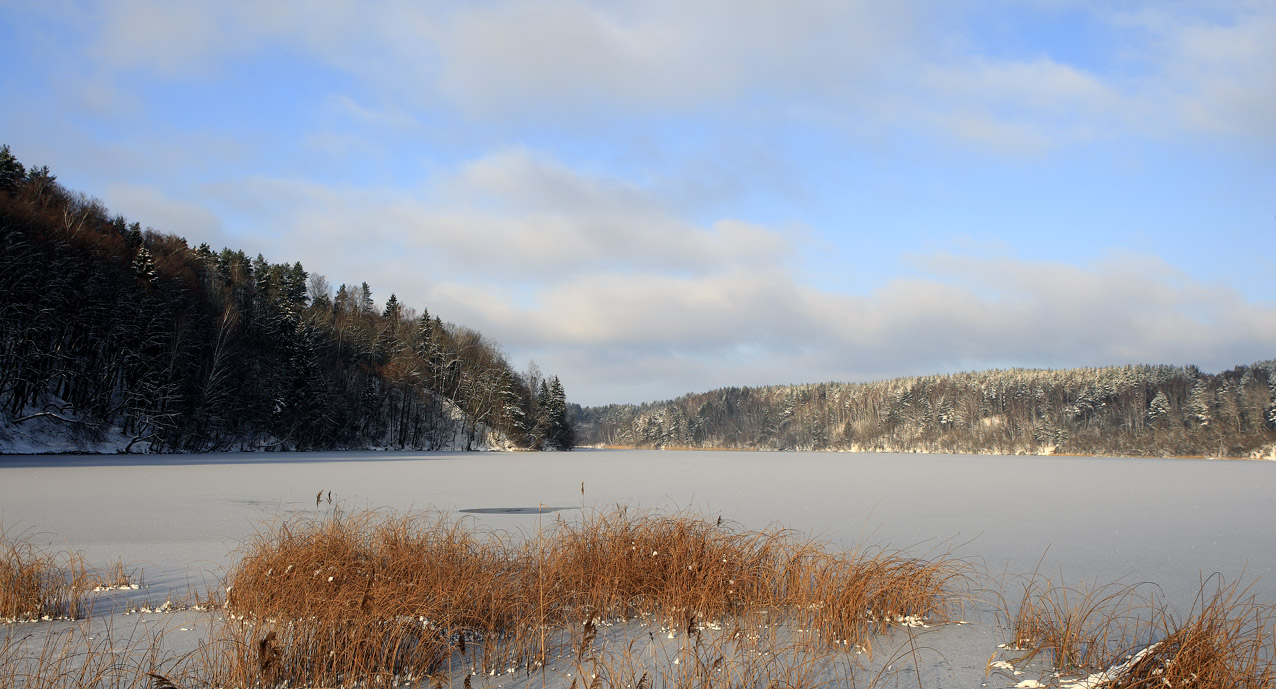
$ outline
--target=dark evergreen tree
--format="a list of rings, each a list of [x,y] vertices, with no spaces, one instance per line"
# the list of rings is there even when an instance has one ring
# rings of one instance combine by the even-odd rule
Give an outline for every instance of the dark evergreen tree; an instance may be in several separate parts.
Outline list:
[[[570,450],[576,445],[572,424],[568,417],[568,410],[565,392],[557,375],[547,381],[542,379],[539,395],[537,424],[544,442],[551,448],[562,450]]]
[[[121,432],[128,450],[193,451],[240,448],[312,449],[371,446],[436,449],[462,432],[475,443],[497,433],[517,443],[530,443],[527,419],[535,415],[533,396],[496,347],[471,330],[450,326],[424,310],[416,328],[402,327],[404,308],[393,294],[382,312],[375,311],[367,282],[352,290],[343,283],[333,298],[322,275],[311,279],[299,263],[276,263],[229,249],[192,248],[182,239],[154,232],[107,212],[97,201],[62,190],[46,167],[26,169],[6,147],[0,148],[0,447],[30,424],[55,423],[73,440],[89,444]]]
[[[0,149],[0,193],[13,193],[25,179],[26,171],[24,167],[12,154],[8,145],[2,145]]]

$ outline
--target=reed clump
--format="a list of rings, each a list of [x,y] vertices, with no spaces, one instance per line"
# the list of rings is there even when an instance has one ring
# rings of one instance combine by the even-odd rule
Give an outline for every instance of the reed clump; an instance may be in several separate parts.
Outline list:
[[[1025,652],[1015,663],[1028,660],[1044,652],[1049,654],[1056,669],[1062,672],[1087,671],[1109,667],[1128,653],[1152,643],[1153,624],[1160,614],[1151,586],[1109,584],[1090,587],[1075,587],[1060,585],[1047,578],[1034,575],[1023,586],[1023,595],[1012,622],[1010,647]]]
[[[1235,583],[1220,586],[1207,598],[1204,594],[1204,587],[1188,617],[1180,623],[1167,614],[1160,622],[1161,639],[1138,654],[1125,669],[1104,686],[1114,689],[1131,689],[1147,687],[1183,687],[1187,689],[1222,687],[1241,689],[1270,689],[1276,685],[1276,607],[1270,604],[1259,604]]]
[[[428,677],[444,671],[454,649],[468,635],[502,642],[485,646],[484,664],[511,662],[510,653],[525,663],[530,652],[527,637],[536,612],[528,594],[527,575],[516,551],[491,534],[484,535],[441,514],[394,515],[372,511],[278,523],[245,545],[239,564],[231,571],[224,609],[230,620],[222,637],[233,662],[217,666],[238,668],[236,680],[323,684],[391,677]]]
[[[93,590],[130,589],[137,589],[142,585],[141,578],[137,570],[131,570],[126,567],[122,559],[118,558],[104,570],[92,570],[84,583]]]
[[[539,561],[561,615],[571,617],[577,612],[605,618],[627,619],[641,615],[659,617],[665,624],[685,626],[692,618],[717,619],[773,603],[782,590],[780,578],[787,560],[796,556],[797,546],[790,533],[777,529],[759,532],[741,531],[732,524],[681,514],[666,515],[622,508],[611,512],[586,513],[579,523],[558,522],[548,536],[533,544],[541,548]]]
[[[839,553],[780,528],[752,533],[733,524],[682,513],[662,514],[620,508],[606,512],[586,512],[577,523],[560,520],[532,536],[514,539],[435,512],[400,515],[376,511],[283,521],[270,525],[244,546],[239,562],[229,575],[225,608],[229,621],[220,639],[221,659],[206,660],[207,667],[220,668],[219,683],[333,685],[411,678],[421,681],[449,676],[458,668],[490,673],[542,667],[575,643],[582,661],[596,622],[641,618],[700,642],[704,625],[754,625],[763,615],[769,631],[790,622],[819,630],[794,642],[804,647],[846,650],[867,644],[869,635],[909,616],[944,616],[962,567],[948,560],[923,561],[886,553]]]
[[[965,577],[966,565],[958,560],[945,558],[927,560],[912,558],[899,553],[880,551],[869,553],[829,553],[818,551],[794,561],[789,565],[797,572],[785,574],[795,590],[790,597],[795,610],[804,613],[806,627],[814,629],[823,639],[849,647],[871,648],[872,636],[885,631],[892,623],[918,627],[926,621],[947,622],[955,606],[954,594]]]
[[[671,515],[623,510],[586,515],[579,524],[562,522],[551,532],[546,548],[546,561],[558,600],[569,602],[567,609],[584,610],[601,617],[653,616],[672,629],[690,629],[698,621],[711,621],[768,610],[772,618],[801,620],[804,627],[818,627],[827,643],[858,644],[890,624],[912,618],[946,618],[965,566],[951,558],[923,560],[885,551],[836,553],[820,543],[779,528],[757,531],[744,530],[729,522],[712,521],[684,513]]]
[[[30,620],[78,618],[87,610],[84,597],[92,575],[80,553],[52,550],[35,544],[28,538],[10,536],[0,528],[0,623]]]
[[[1154,687],[1271,689],[1276,686],[1276,606],[1259,603],[1236,583],[1218,585],[1208,597],[1204,583],[1189,615],[1180,620],[1168,606],[1158,600],[1150,586],[1108,586],[1086,589],[1063,587],[1034,576],[1025,587],[1024,597],[1011,624],[1012,646],[1027,652],[1016,663],[1047,652],[1059,674],[1092,673],[1086,680],[1066,685],[1088,689],[1129,689]]]

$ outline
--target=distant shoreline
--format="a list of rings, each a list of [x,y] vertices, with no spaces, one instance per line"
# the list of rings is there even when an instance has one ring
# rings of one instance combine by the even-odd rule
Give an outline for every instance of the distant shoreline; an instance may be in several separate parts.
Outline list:
[[[1098,455],[1060,452],[1012,453],[991,451],[983,452],[933,452],[925,450],[875,450],[838,448],[816,449],[783,449],[761,448],[672,446],[656,447],[601,444],[597,445],[580,445],[579,449],[616,450],[685,451],[694,452],[701,451],[724,452],[763,452],[786,453],[803,452],[861,454],[900,454],[1022,456],[1093,458],[1118,459],[1181,459],[1231,461],[1276,461],[1276,449],[1272,449],[1267,455],[1255,456],[1185,455]]]

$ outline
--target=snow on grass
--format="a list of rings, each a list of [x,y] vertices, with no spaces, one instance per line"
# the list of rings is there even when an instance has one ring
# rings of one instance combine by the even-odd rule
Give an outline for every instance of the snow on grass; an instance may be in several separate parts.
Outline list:
[[[578,521],[581,509],[503,511],[503,505],[609,506],[620,503],[675,511],[689,507],[759,527],[778,522],[836,544],[904,543],[917,555],[951,552],[980,558],[992,572],[1028,572],[1041,565],[1062,580],[1157,581],[1167,601],[1186,610],[1199,590],[1202,571],[1259,578],[1254,592],[1267,601],[1276,589],[1276,531],[1254,526],[1276,521],[1276,505],[1269,498],[1273,464],[1073,458],[1023,458],[904,455],[613,452],[589,451],[544,455],[388,452],[219,454],[194,456],[78,456],[0,457],[0,521],[82,549],[88,562],[122,561],[145,565],[151,602],[119,602],[133,591],[102,591],[87,625],[128,629],[124,622],[198,630],[164,638],[173,653],[186,653],[224,621],[217,610],[122,616],[129,605],[154,609],[188,591],[218,586],[235,559],[234,553],[265,521],[375,506],[405,510],[432,504],[451,511],[485,507],[465,519],[519,538],[549,530],[557,519]],[[840,644],[872,674],[889,666],[901,685],[916,666],[925,686],[1012,687],[1025,677],[985,677],[985,658],[1003,636],[993,615],[977,603],[962,618],[968,625],[895,626],[855,656],[854,644]],[[615,678],[628,666],[641,678],[637,657],[622,665],[624,643],[664,658],[645,633],[674,646],[693,639],[676,626],[628,621],[599,631],[620,629],[611,648]],[[11,640],[62,628],[64,621],[0,627],[0,635]],[[504,666],[497,672],[503,685],[540,686],[536,676]],[[775,627],[758,623],[741,636],[756,644],[782,638]],[[1017,668],[1031,677],[1048,678],[1053,668],[1040,658]],[[725,621],[701,630],[704,637],[735,632]],[[334,503],[315,506],[315,491],[333,490]],[[580,677],[578,669],[549,663],[546,668]],[[559,673],[547,683],[567,689],[571,680]],[[679,669],[694,666],[689,656],[673,654]],[[812,627],[801,624],[785,633],[807,634]]]

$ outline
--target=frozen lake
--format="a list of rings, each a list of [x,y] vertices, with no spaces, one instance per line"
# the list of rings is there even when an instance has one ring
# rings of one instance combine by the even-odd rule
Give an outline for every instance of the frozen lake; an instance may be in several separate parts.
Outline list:
[[[581,507],[608,507],[617,504],[719,515],[755,529],[778,523],[841,545],[881,545],[923,556],[949,551],[978,561],[991,575],[1032,573],[1040,560],[1042,573],[1068,584],[1155,581],[1174,602],[1188,607],[1203,578],[1217,572],[1231,580],[1243,574],[1261,600],[1276,600],[1276,499],[1276,462],[1160,459],[817,453],[605,451],[580,450],[570,453],[311,453],[160,456],[0,456],[0,524],[12,535],[25,534],[43,542],[84,551],[91,564],[102,566],[118,559],[143,570],[149,587],[181,589],[216,582],[238,543],[264,521],[280,515],[315,512],[315,492],[332,490],[334,501],[346,508],[445,509],[500,529],[534,531],[537,505],[564,508],[542,519],[573,518]]]

